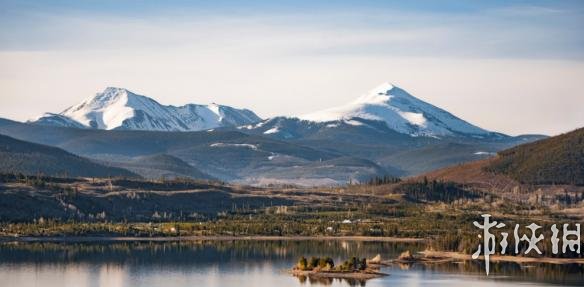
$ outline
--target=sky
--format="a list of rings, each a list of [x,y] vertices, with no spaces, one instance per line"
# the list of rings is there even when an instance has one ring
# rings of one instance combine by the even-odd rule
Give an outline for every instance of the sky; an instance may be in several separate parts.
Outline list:
[[[153,98],[163,104],[216,103],[251,109],[264,118],[281,115],[300,115],[347,103],[384,82],[389,82],[406,90],[413,95],[483,128],[513,135],[532,133],[553,135],[584,127],[584,1],[235,1],[0,1],[0,117],[24,121],[46,112],[59,112],[110,86],[121,87]]]

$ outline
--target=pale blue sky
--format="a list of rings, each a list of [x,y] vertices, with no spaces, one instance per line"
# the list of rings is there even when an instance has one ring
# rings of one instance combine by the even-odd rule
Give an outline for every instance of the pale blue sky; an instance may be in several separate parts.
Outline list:
[[[446,109],[462,118],[487,129],[513,134],[526,133],[555,134],[584,126],[584,86],[584,1],[276,1],[147,1],[0,1],[0,116],[24,121],[45,111],[58,112],[109,86],[120,86],[154,98],[165,104],[205,103],[212,102],[250,108],[263,117],[301,114],[345,103],[383,82],[389,81],[409,91],[415,96]]]

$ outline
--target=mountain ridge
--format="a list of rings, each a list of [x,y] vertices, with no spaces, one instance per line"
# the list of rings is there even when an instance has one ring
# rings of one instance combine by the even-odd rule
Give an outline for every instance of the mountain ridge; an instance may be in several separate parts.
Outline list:
[[[86,99],[79,104],[70,107],[58,114],[46,113],[37,119],[28,122],[37,124],[81,128],[88,128],[109,130],[116,129],[164,131],[196,131],[222,127],[243,125],[257,122],[261,120],[256,114],[247,109],[238,109],[227,106],[215,104],[204,105],[194,104],[188,104],[181,106],[163,105],[151,98],[136,94],[124,88],[108,87],[104,91]]]
[[[402,89],[390,84],[384,84],[340,108],[334,108],[302,117],[275,117],[255,122],[250,117],[239,119],[231,116],[232,122],[222,121],[228,108],[218,105],[163,106],[154,100],[119,88],[109,88],[104,92],[58,114],[39,119],[46,123],[57,123],[50,128],[31,123],[17,123],[0,119],[0,131],[16,138],[58,147],[73,153],[116,166],[127,168],[145,177],[183,176],[194,177],[208,177],[232,182],[266,184],[270,182],[329,185],[363,181],[375,176],[412,176],[447,166],[486,158],[501,150],[542,138],[537,135],[510,136],[479,128],[441,109],[416,98]],[[215,125],[200,121],[192,114],[200,115]],[[200,109],[215,116],[206,118]],[[243,126],[236,122],[247,122]]]
[[[520,185],[528,186],[541,185],[561,185],[584,186],[584,128],[580,128],[570,132],[530,142],[499,151],[496,155],[481,160],[468,162],[458,165],[454,165],[434,170],[415,177],[419,179],[426,177],[430,179],[452,181],[465,184],[479,184],[485,186],[496,186],[500,189],[512,189]]]
[[[496,157],[486,170],[500,174],[504,174],[520,182],[530,184],[561,184],[584,185],[584,128],[581,128],[565,133],[538,141],[521,145],[505,150],[498,152]]]
[[[342,124],[357,126],[361,125],[370,126],[369,122],[376,121],[381,122],[394,131],[411,136],[436,137],[462,136],[471,137],[504,137],[508,135],[489,131],[469,123],[442,109],[417,98],[398,86],[388,83],[384,83],[346,104],[299,116],[285,117],[274,117],[263,120],[252,111],[247,109],[238,109],[213,103],[208,105],[188,104],[181,106],[163,105],[151,98],[136,94],[124,88],[108,87],[104,91],[86,99],[79,104],[70,107],[58,114],[47,113],[29,123],[78,128],[166,131],[193,131],[237,127],[248,129],[258,128],[275,118],[289,118],[310,125],[325,123],[327,128],[334,128]],[[262,132],[266,134],[282,134],[281,138],[289,138],[294,136],[286,135],[289,131],[281,130],[276,126]]]

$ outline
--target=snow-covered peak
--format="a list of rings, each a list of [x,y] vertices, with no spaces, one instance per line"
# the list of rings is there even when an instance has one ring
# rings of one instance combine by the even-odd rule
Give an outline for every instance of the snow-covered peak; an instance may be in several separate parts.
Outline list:
[[[301,116],[300,119],[318,122],[326,122],[346,120],[358,118],[385,122],[388,127],[402,133],[409,134],[413,136],[447,136],[457,134],[483,135],[489,132],[466,122],[456,117],[448,112],[416,98],[397,86],[388,83],[384,83],[353,101],[344,105]]]
[[[111,87],[107,87],[104,91],[100,93],[96,93],[94,96],[87,98],[81,103],[75,106],[73,106],[64,111],[63,113],[69,112],[73,112],[80,109],[87,108],[103,108],[121,102],[125,104],[130,96],[136,96],[136,95],[123,88]]]
[[[394,89],[393,85],[387,82],[382,84],[374,89],[363,95],[359,97],[355,100],[355,104],[382,104],[386,102],[391,98],[389,94],[392,89]]]
[[[106,87],[104,91],[100,93],[97,93],[95,97],[92,98],[97,99],[101,99],[116,98],[126,96],[130,93],[131,94],[133,94],[124,88],[112,87]]]
[[[100,129],[113,129],[122,125],[125,120],[135,115],[135,110],[144,108],[141,103],[145,101],[139,98],[140,96],[134,94],[123,88],[108,87],[102,92],[97,94],[93,97],[88,98],[80,104],[70,107],[60,114],[78,122],[85,126]]]
[[[101,94],[112,94],[125,93],[129,92],[127,89],[123,88],[116,87],[110,86],[111,87],[106,87],[103,93],[98,93],[98,95]]]
[[[254,123],[261,120],[258,116],[248,110],[219,105],[214,103],[207,105],[190,104],[183,106],[165,106],[150,98],[136,94],[124,88],[108,87],[104,91],[84,100],[79,104],[71,107],[59,114],[53,114],[48,117],[44,117],[42,123],[58,125],[73,126],[75,122],[82,127],[111,130],[112,129],[149,130],[172,131],[195,131],[227,126],[236,126]]]
[[[299,117],[300,119],[318,122],[326,122],[331,121],[346,120],[357,117],[374,120],[381,119],[374,114],[365,110],[370,107],[387,107],[392,95],[390,94],[395,88],[391,83],[385,83],[360,96],[350,103],[337,107],[330,108],[316,112],[300,116]]]

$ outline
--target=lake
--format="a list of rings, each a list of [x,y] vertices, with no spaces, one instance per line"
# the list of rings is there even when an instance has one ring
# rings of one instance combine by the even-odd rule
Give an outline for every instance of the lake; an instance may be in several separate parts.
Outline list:
[[[299,241],[289,240],[256,241],[252,240],[231,241],[147,242],[93,243],[0,243],[0,286],[26,287],[31,286],[56,287],[73,286],[77,287],[122,286],[176,287],[189,286],[251,286],[258,287],[267,286],[415,286],[517,286],[584,285],[584,267],[577,265],[562,266],[543,264],[523,266],[514,263],[492,264],[490,277],[486,277],[481,261],[472,261],[426,265],[420,264],[385,267],[380,270],[391,275],[363,282],[340,280],[313,281],[294,277],[286,273],[286,269],[294,265],[300,256],[332,256],[336,263],[352,256],[372,257],[380,253],[384,259],[396,258],[404,250],[419,251],[426,247],[421,243],[370,242],[330,240],[326,241],[312,240]]]

